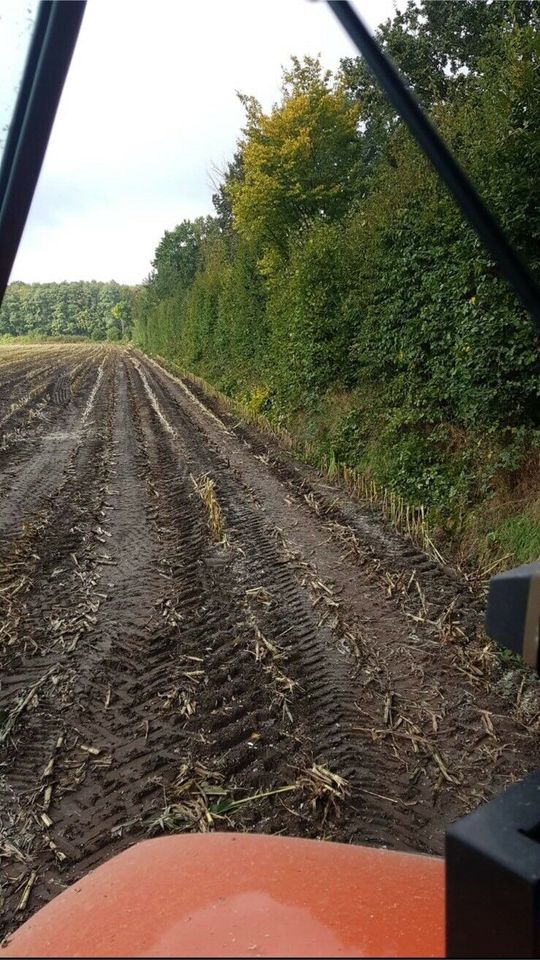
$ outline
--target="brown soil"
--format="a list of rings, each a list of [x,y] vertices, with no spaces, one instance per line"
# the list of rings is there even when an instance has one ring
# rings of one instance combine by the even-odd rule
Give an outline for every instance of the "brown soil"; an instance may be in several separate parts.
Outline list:
[[[231,415],[193,383],[181,383],[134,350],[78,345],[45,354],[35,347],[14,364],[0,362],[1,419],[0,540],[0,868],[4,934],[88,870],[139,839],[165,830],[235,829],[306,836],[442,853],[446,825],[540,764],[538,737],[540,701],[536,679],[523,670],[505,668],[481,635],[482,599],[456,570],[438,566],[355,501]]]

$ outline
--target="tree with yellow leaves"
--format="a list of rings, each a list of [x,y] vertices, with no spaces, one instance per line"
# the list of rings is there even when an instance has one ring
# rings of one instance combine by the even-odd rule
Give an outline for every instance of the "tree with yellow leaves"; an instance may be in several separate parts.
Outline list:
[[[323,71],[319,60],[307,57],[302,61],[293,57],[290,68],[283,73],[282,100],[266,115],[255,98],[240,94],[248,118],[240,145],[244,175],[241,181],[231,182],[229,187],[235,228],[244,237],[256,243],[264,259],[286,255],[292,237],[315,219],[330,220],[343,214],[350,203],[358,178],[359,140],[359,106],[350,102],[341,86],[333,83],[331,72]]]

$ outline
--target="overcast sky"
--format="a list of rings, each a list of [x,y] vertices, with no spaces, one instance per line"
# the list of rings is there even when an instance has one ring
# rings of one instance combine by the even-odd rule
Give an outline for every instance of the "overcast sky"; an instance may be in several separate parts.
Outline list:
[[[189,0],[89,0],[27,226],[12,275],[12,280],[45,281],[92,279],[134,283],[144,280],[160,236],[182,220],[211,212],[212,175],[231,158],[244,114],[235,94],[237,90],[255,95],[267,109],[278,98],[281,69],[291,55],[320,54],[326,67],[337,68],[340,58],[355,52],[325,3],[306,0]],[[372,28],[395,12],[393,0],[357,0],[356,6]],[[15,3],[24,8],[23,0],[0,0],[0,12],[8,13]]]

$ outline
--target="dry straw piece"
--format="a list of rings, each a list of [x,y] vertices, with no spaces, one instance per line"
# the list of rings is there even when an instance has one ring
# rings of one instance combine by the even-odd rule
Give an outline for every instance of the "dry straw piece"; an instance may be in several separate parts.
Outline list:
[[[221,509],[215,494],[215,489],[214,480],[206,474],[199,477],[191,476],[192,483],[199,496],[206,507],[208,514],[208,523],[211,533],[218,542],[225,542],[226,540],[223,519]]]

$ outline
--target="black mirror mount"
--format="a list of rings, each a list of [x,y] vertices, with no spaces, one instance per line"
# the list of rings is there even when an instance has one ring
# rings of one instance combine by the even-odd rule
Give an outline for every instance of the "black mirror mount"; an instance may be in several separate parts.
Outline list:
[[[451,957],[540,957],[540,770],[536,772],[451,826],[446,837],[446,956]]]
[[[495,641],[521,656],[527,665],[540,673],[539,640],[540,614],[540,563],[530,563],[494,576],[490,582],[486,619],[486,633]]]

